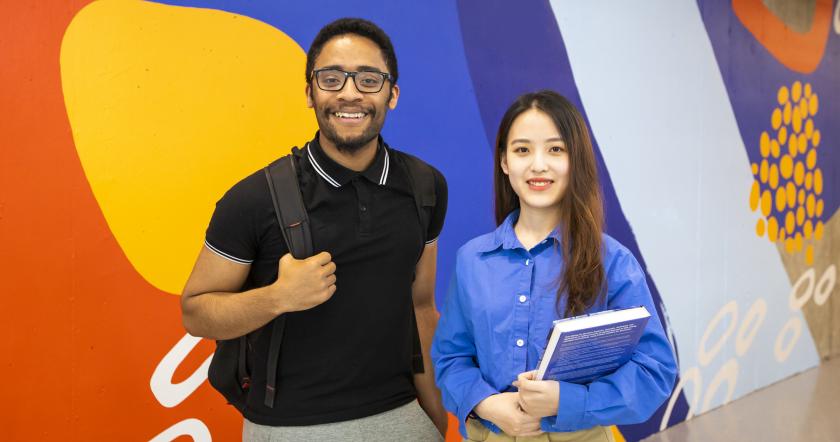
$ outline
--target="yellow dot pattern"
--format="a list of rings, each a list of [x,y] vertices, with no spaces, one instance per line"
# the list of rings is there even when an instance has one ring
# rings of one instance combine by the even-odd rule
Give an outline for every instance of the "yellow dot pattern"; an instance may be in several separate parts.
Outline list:
[[[760,212],[755,227],[756,234],[782,245],[786,252],[791,254],[804,252],[806,264],[813,265],[814,251],[814,242],[822,239],[824,226],[821,219],[824,208],[822,196],[824,182],[822,170],[818,166],[818,150],[822,139],[814,119],[819,109],[819,97],[810,84],[796,81],[792,84],[779,87],[776,94],[777,105],[770,111],[769,128],[761,132],[758,141],[760,159],[750,164],[751,171],[754,177],[749,196],[750,210]]]

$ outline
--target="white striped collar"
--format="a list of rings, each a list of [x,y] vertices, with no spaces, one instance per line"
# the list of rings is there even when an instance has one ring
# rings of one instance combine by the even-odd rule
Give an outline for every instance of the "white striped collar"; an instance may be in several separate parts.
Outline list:
[[[356,172],[348,169],[340,165],[326,155],[316,141],[317,135],[314,141],[307,143],[304,149],[307,153],[307,157],[315,172],[323,178],[327,183],[336,188],[340,187],[348,182],[354,177],[358,175],[362,175],[379,185],[385,185],[388,181],[390,169],[390,155],[389,150],[386,144],[380,140],[376,156],[373,163],[363,172]]]

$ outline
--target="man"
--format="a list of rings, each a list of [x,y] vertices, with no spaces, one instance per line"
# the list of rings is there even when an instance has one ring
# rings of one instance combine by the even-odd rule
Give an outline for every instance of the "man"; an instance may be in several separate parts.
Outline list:
[[[306,92],[308,106],[314,109],[320,132],[294,156],[303,200],[309,215],[315,255],[299,261],[290,255],[278,225],[265,177],[261,170],[239,182],[220,199],[207,231],[205,244],[182,295],[183,322],[189,334],[220,340],[237,338],[260,329],[282,313],[287,316],[277,375],[275,406],[265,407],[267,332],[248,342],[251,383],[244,412],[244,440],[442,440],[447,420],[434,379],[429,350],[438,316],[433,303],[437,245],[446,210],[447,192],[444,177],[435,169],[435,201],[430,210],[428,228],[423,232],[403,154],[386,146],[379,134],[388,110],[395,109],[399,96],[397,60],[389,37],[373,23],[359,19],[340,19],[321,29],[307,53]],[[425,372],[412,375],[413,307],[423,350]]]

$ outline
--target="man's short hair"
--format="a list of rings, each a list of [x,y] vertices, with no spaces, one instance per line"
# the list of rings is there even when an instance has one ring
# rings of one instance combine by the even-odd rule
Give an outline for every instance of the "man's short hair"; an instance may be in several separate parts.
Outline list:
[[[380,48],[387,68],[392,78],[392,85],[396,84],[398,76],[397,60],[393,46],[389,37],[382,29],[375,24],[367,20],[359,18],[341,18],[326,25],[318,32],[307,53],[306,72],[306,83],[310,84],[315,61],[325,44],[331,39],[342,35],[351,34],[370,39]]]

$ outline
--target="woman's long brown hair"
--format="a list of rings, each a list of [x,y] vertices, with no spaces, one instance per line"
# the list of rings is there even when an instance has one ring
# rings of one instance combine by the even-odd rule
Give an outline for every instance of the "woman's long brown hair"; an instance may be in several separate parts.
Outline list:
[[[544,90],[522,95],[508,108],[501,121],[496,140],[494,160],[495,213],[497,225],[501,224],[511,212],[520,207],[519,199],[512,189],[508,176],[501,170],[501,161],[505,156],[510,128],[518,116],[530,109],[537,109],[550,117],[564,141],[569,155],[569,182],[560,204],[561,218],[560,226],[563,239],[561,243],[564,265],[564,270],[558,287],[556,304],[559,311],[564,291],[568,295],[564,315],[568,317],[581,314],[595,303],[606,291],[605,272],[602,261],[603,205],[594,152],[587,127],[580,112],[564,97],[553,91]]]

